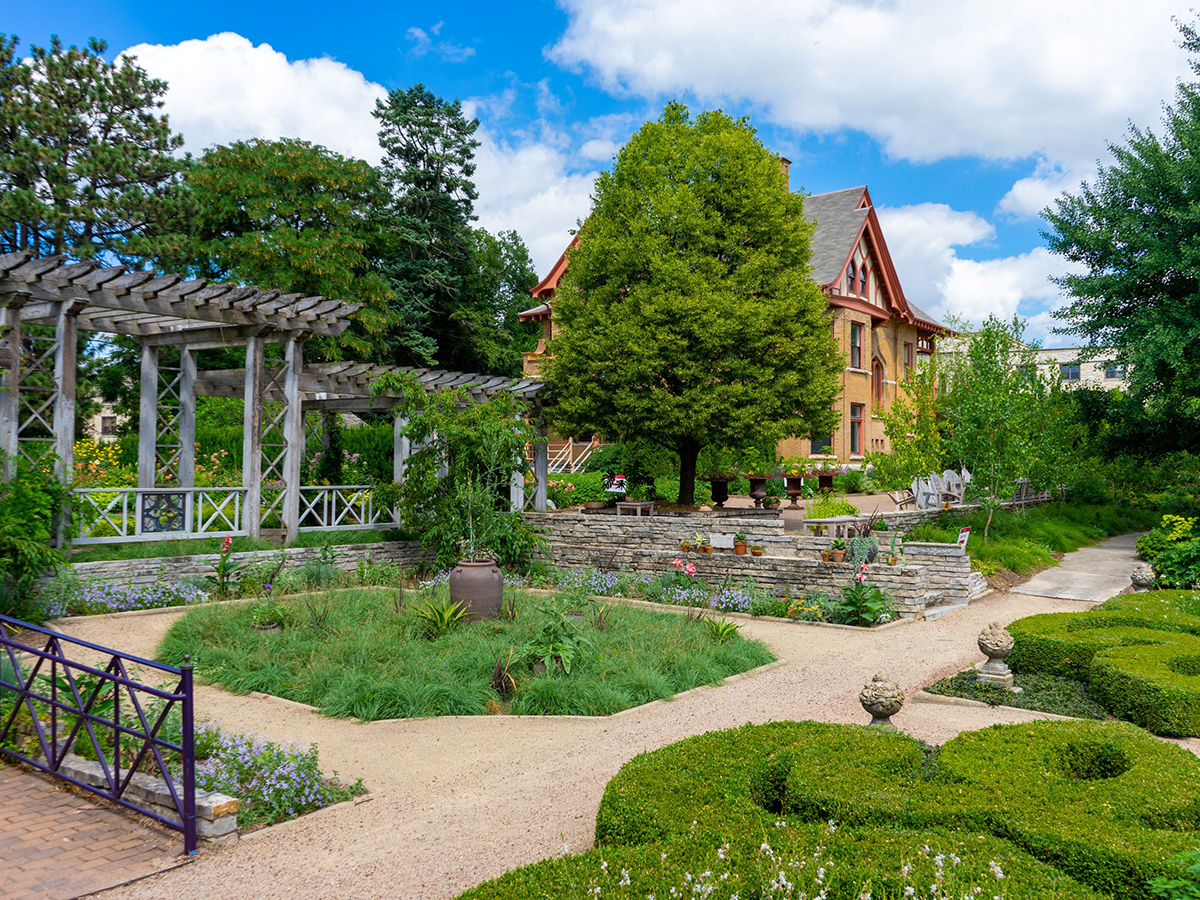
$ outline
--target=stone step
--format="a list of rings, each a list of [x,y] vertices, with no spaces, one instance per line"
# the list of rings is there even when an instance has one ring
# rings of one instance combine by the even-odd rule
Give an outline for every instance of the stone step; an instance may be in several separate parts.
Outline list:
[[[925,621],[934,621],[946,615],[966,608],[968,603],[955,603],[953,604],[944,604],[925,608]]]

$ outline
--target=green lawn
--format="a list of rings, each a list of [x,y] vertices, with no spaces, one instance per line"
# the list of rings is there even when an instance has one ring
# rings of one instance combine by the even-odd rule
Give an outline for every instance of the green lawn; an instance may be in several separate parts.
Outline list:
[[[604,606],[579,601],[580,618],[568,617],[588,643],[568,674],[555,667],[538,675],[521,651],[567,608],[547,609],[554,601],[512,590],[505,595],[515,604],[516,621],[496,619],[469,623],[435,641],[422,636],[419,612],[426,599],[445,597],[445,587],[426,594],[371,587],[285,598],[286,625],[278,635],[254,631],[252,605],[196,607],[172,627],[160,648],[160,659],[176,664],[190,653],[199,678],[239,693],[261,691],[317,706],[330,715],[370,720],[455,714],[480,715],[489,713],[605,715],[725,678],[774,660],[766,645],[738,637],[718,644],[706,624],[678,614],[660,613],[618,605]],[[503,695],[491,687],[497,659],[510,659],[516,689]]]
[[[1056,564],[1053,554],[1070,552],[1099,542],[1111,536],[1150,529],[1160,521],[1161,514],[1156,510],[1068,503],[1046,503],[1031,508],[1024,512],[1002,509],[995,512],[987,540],[983,537],[987,511],[976,510],[968,514],[945,513],[936,520],[917,525],[907,535],[907,540],[954,543],[962,526],[972,527],[967,551],[977,569],[989,575],[1006,569],[1020,575],[1027,575]]]

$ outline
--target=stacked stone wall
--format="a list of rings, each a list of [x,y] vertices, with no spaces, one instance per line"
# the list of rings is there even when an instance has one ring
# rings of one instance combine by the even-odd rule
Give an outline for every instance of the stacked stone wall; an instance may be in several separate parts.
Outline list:
[[[212,565],[220,558],[216,553],[193,556],[111,560],[79,563],[73,565],[74,572],[84,579],[134,585],[163,581],[176,582],[188,577],[212,575]],[[430,562],[430,557],[422,551],[420,543],[412,540],[354,545],[335,545],[331,549],[337,554],[333,564],[344,571],[355,571],[360,562],[392,562],[404,568],[417,568]],[[320,557],[323,548],[291,548],[283,550],[252,551],[231,554],[231,559],[248,564],[278,561],[278,554],[283,553],[288,567],[299,567]]]

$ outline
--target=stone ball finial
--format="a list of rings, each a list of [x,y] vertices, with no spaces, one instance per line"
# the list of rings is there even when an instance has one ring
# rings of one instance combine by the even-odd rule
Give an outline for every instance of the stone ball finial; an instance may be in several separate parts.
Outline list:
[[[873,716],[870,725],[890,728],[894,728],[889,718],[900,711],[904,702],[904,693],[896,683],[881,673],[876,673],[860,692],[859,700],[865,711]]]
[[[1152,568],[1149,564],[1141,563],[1135,568],[1131,574],[1131,584],[1136,588],[1144,589],[1153,587],[1156,581],[1156,577]]]
[[[981,652],[991,660],[996,659],[1004,660],[1013,649],[1014,641],[1012,635],[997,622],[992,622],[978,635],[977,644]]]

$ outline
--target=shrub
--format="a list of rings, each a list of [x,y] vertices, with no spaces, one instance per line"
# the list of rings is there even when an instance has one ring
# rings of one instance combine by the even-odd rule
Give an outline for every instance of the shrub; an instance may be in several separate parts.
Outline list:
[[[1161,552],[1175,544],[1188,541],[1200,536],[1196,529],[1196,519],[1174,515],[1164,515],[1160,524],[1147,534],[1138,538],[1136,544],[1139,555],[1145,560],[1153,563]]]
[[[1158,578],[1158,584],[1164,587],[1179,589],[1200,586],[1200,538],[1187,541],[1169,545],[1158,554],[1153,565]]]

